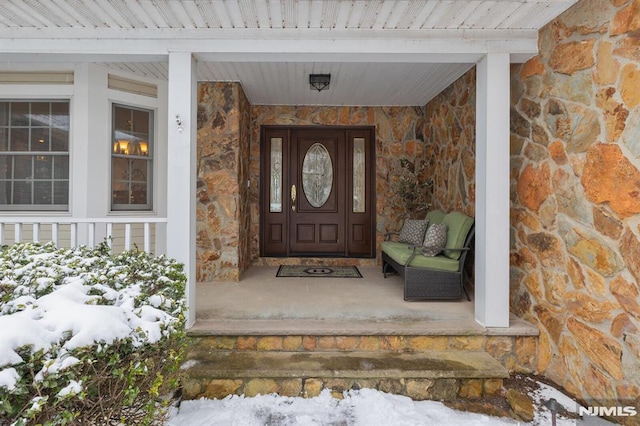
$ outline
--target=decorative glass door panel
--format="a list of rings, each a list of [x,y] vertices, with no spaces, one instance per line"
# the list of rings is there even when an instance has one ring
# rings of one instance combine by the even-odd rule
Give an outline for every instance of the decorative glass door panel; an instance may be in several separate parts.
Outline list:
[[[352,179],[353,185],[353,204],[352,211],[358,213],[364,213],[366,210],[366,173],[365,150],[365,138],[353,138],[353,175]]]
[[[271,157],[270,176],[270,212],[282,212],[282,195],[283,191],[282,188],[283,184],[282,175],[282,160],[283,156],[282,147],[282,138],[275,138],[271,138],[271,149],[270,153]]]
[[[312,206],[318,208],[323,206],[328,199],[331,193],[333,182],[333,166],[331,156],[325,147],[320,143],[315,143],[306,153],[303,161],[302,170],[302,182],[305,195]]]

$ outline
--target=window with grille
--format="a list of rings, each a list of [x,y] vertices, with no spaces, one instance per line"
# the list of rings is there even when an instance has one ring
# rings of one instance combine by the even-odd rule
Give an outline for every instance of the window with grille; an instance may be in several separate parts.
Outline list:
[[[153,135],[154,121],[154,111],[117,104],[113,104],[112,115],[113,119],[112,130],[112,164],[111,168],[112,210],[150,210],[152,206]]]
[[[68,210],[69,200],[69,135],[70,117],[68,100],[0,100],[0,210]]]

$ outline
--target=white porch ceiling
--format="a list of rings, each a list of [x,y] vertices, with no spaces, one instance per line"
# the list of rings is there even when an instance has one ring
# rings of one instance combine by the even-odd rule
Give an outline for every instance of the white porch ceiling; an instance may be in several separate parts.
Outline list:
[[[521,61],[535,54],[538,30],[578,0],[216,0],[1,0],[0,5],[0,68],[19,68],[35,62],[66,63],[77,61],[92,61],[136,75],[166,79],[168,75],[167,55],[172,51],[191,51],[198,60],[197,75],[200,80],[240,81],[253,104],[400,105],[423,105],[469,69],[487,52],[509,53],[513,61]],[[308,88],[309,73],[330,73],[331,89],[319,93]]]

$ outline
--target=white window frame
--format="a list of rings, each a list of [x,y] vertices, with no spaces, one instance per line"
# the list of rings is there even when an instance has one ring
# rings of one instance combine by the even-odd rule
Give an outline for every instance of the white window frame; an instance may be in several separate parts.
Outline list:
[[[69,117],[68,142],[67,151],[54,151],[62,156],[65,152],[68,157],[68,197],[67,204],[45,204],[47,205],[39,204],[4,204],[0,205],[0,214],[10,214],[13,212],[34,212],[69,213],[72,201],[73,169],[72,165],[73,157],[73,85],[27,84],[3,84],[0,84],[0,100],[7,102],[68,102],[69,108]],[[24,155],[29,156],[35,156],[39,152],[29,151],[24,151]]]
[[[107,89],[109,133],[109,142],[105,147],[108,174],[108,204],[110,214],[127,213],[155,213],[157,206],[157,199],[156,195],[158,178],[158,156],[159,134],[158,130],[159,122],[158,99],[152,97],[135,94],[113,89]],[[151,176],[149,180],[148,191],[148,204],[144,206],[138,205],[113,205],[113,172],[112,168],[113,148],[113,118],[114,104],[127,108],[148,110],[153,113],[152,136],[153,140],[150,142],[149,151],[153,153],[151,164]]]

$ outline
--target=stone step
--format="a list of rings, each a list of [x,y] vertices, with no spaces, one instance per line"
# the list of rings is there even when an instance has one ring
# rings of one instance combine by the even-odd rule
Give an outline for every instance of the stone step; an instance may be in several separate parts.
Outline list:
[[[336,392],[341,392],[349,389],[367,387],[409,396],[415,399],[450,399],[471,394],[476,397],[497,393],[502,385],[502,379],[509,377],[508,370],[486,352],[432,351],[413,353],[354,351],[324,352],[249,351],[245,352],[227,351],[214,351],[203,360],[190,360],[183,379],[184,398],[222,398],[230,394],[251,396],[261,393],[276,393],[289,396],[315,396],[322,389],[326,388]]]
[[[199,362],[189,369],[189,375],[193,377],[244,378],[267,377],[318,377],[369,378],[409,377],[414,378],[509,378],[508,372],[504,367],[488,354],[484,352],[467,352],[433,351],[418,353],[369,352],[245,352],[219,351],[209,355],[205,362]]]
[[[321,336],[254,336],[250,335],[240,336],[208,336],[190,336],[186,360],[206,361],[210,355],[219,351],[256,352],[312,352],[316,353],[349,352],[408,353],[420,354],[427,351],[454,352],[486,352],[509,370],[518,371],[535,371],[537,340],[536,336],[443,335],[417,336],[412,335],[342,336],[327,335]]]
[[[194,337],[198,336],[251,335],[255,336],[322,335],[334,335],[338,336],[355,335],[399,335],[410,336],[464,335],[505,336],[538,336],[539,332],[537,327],[511,314],[509,327],[501,328],[484,328],[472,318],[451,320],[433,318],[419,320],[408,318],[382,319],[356,319],[352,318],[330,319],[297,318],[289,319],[229,319],[225,318],[211,319],[197,319],[194,325],[188,331],[188,335]]]

